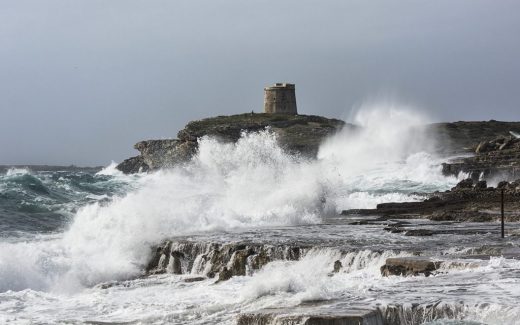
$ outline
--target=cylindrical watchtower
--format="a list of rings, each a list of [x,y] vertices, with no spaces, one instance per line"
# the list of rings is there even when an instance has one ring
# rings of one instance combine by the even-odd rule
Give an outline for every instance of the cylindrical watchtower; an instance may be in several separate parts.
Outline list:
[[[295,91],[295,85],[287,83],[277,83],[271,86],[264,88],[264,113],[275,113],[297,115],[297,111]]]

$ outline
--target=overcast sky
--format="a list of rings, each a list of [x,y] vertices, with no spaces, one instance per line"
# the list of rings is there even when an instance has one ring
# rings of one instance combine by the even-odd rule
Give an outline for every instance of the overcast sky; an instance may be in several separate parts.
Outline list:
[[[56,164],[107,165],[111,160],[120,161],[137,153],[131,147],[139,140],[154,138],[171,138],[190,120],[212,116],[262,110],[263,87],[274,82],[294,82],[296,86],[299,113],[341,118],[362,102],[383,96],[426,110],[435,120],[520,120],[520,1],[486,0],[382,1],[250,0],[188,0],[184,1],[132,0],[0,0],[0,164]]]

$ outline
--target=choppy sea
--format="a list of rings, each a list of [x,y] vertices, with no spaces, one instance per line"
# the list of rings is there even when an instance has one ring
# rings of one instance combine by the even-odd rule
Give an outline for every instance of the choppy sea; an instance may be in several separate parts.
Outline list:
[[[447,190],[457,183],[457,178],[443,176],[439,166],[443,159],[421,148],[428,148],[428,138],[410,137],[410,131],[418,117],[401,113],[375,119],[369,114],[360,116],[357,122],[365,126],[364,132],[342,133],[322,144],[317,161],[288,154],[278,146],[275,135],[268,131],[246,134],[235,144],[221,143],[211,138],[201,138],[197,155],[187,165],[148,174],[122,175],[113,164],[96,173],[79,170],[55,171],[33,171],[29,168],[11,168],[0,174],[0,324],[76,324],[97,322],[143,324],[235,324],[239,314],[274,307],[293,307],[308,301],[324,301],[342,308],[345,304],[386,307],[393,304],[447,304],[459,312],[448,320],[416,315],[408,324],[520,324],[520,261],[498,257],[479,262],[478,268],[454,267],[432,277],[382,277],[379,269],[387,257],[412,255],[418,250],[438,255],[460,254],[496,242],[494,234],[433,236],[418,238],[389,233],[377,225],[351,225],[337,216],[343,209],[372,208],[382,202],[420,200],[426,192]],[[226,243],[244,240],[266,243],[301,242],[311,247],[299,261],[273,261],[257,272],[216,284],[213,278],[187,284],[182,280],[197,273],[178,275],[168,274],[140,277],[151,253],[151,247],[165,239],[188,238],[193,241]],[[331,276],[331,267],[337,259],[350,266]],[[518,247],[518,240],[511,238],[506,245]],[[399,119],[399,123],[388,123],[391,118]],[[102,283],[117,283],[106,288]]]

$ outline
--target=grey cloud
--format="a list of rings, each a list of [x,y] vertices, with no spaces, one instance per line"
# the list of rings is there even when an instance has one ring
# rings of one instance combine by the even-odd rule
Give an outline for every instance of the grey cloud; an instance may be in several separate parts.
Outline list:
[[[70,1],[0,0],[0,163],[107,164],[111,159],[119,161],[133,154],[132,144],[140,139],[172,137],[187,121],[208,116],[262,110],[262,86],[279,81],[296,82],[299,109],[303,113],[339,117],[346,116],[354,105],[383,93],[393,93],[398,100],[413,103],[439,120],[518,120],[520,109],[520,44],[517,40],[520,27],[520,3],[516,1],[461,0],[457,1],[323,1],[299,0],[286,1],[192,0],[188,1],[80,0]]]

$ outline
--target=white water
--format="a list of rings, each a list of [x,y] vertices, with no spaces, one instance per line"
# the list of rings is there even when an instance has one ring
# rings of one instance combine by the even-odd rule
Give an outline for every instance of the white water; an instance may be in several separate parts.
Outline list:
[[[211,138],[202,138],[199,143],[199,152],[189,165],[145,175],[134,176],[135,190],[106,204],[98,203],[81,208],[67,231],[57,238],[43,238],[23,243],[0,243],[0,292],[5,292],[0,297],[7,305],[22,302],[21,316],[37,317],[39,307],[43,309],[41,322],[48,322],[51,315],[64,321],[78,310],[77,319],[101,319],[114,321],[140,319],[159,323],[165,319],[189,319],[195,305],[202,304],[203,314],[216,321],[232,310],[272,306],[284,300],[295,304],[301,301],[341,296],[351,290],[367,290],[365,280],[373,280],[382,261],[350,273],[359,277],[349,278],[347,287],[342,276],[327,277],[332,256],[311,255],[298,263],[274,262],[252,277],[239,278],[213,287],[208,283],[185,285],[174,277],[160,277],[155,280],[135,280],[130,282],[132,289],[117,288],[106,291],[87,289],[100,282],[130,278],[139,274],[149,257],[149,247],[167,237],[202,232],[210,232],[234,229],[320,223],[323,216],[336,214],[343,209],[358,208],[373,208],[379,202],[417,200],[421,197],[411,193],[448,189],[458,181],[454,178],[447,178],[441,175],[439,164],[441,160],[424,150],[431,147],[430,141],[424,137],[418,125],[426,122],[422,116],[390,107],[372,107],[360,111],[355,121],[364,128],[360,131],[343,131],[322,145],[317,162],[287,155],[277,144],[275,135],[268,131],[245,135],[235,144],[222,144]],[[127,177],[114,172],[113,165],[102,172],[117,177]],[[51,306],[57,303],[63,304],[63,313]],[[389,284],[384,279],[379,282],[382,287]],[[181,306],[171,312],[172,305]],[[233,294],[237,289],[240,293],[239,297]],[[142,299],[151,303],[137,303]]]
[[[516,325],[520,310],[516,303],[520,296],[520,278],[508,276],[507,271],[520,267],[517,261],[494,259],[477,268],[456,270],[430,277],[381,277],[379,269],[387,257],[396,256],[390,253],[381,254],[367,250],[356,253],[343,254],[333,249],[311,250],[301,261],[292,262],[282,261],[269,263],[260,271],[251,276],[233,278],[223,283],[215,284],[213,280],[191,283],[182,282],[188,276],[165,275],[129,281],[105,290],[95,288],[83,290],[73,295],[66,295],[29,290],[0,293],[0,322],[12,321],[22,323],[29,319],[37,323],[52,323],[62,321],[123,321],[138,320],[143,323],[158,324],[172,323],[177,324],[234,324],[237,314],[271,307],[291,307],[306,302],[326,299],[357,307],[375,306],[381,303],[394,304],[421,301],[426,304],[441,301],[446,305],[463,309],[458,317],[490,324]],[[338,258],[346,267],[339,273],[331,275],[331,266]],[[507,295],[493,301],[492,295],[498,292]],[[18,310],[19,314],[12,315],[11,310]],[[442,321],[436,324],[450,324]],[[461,306],[461,296],[465,299]]]

